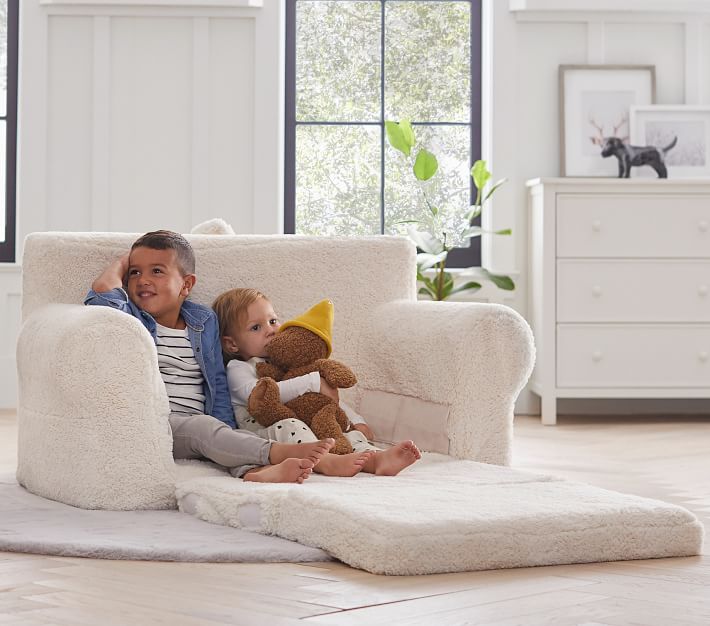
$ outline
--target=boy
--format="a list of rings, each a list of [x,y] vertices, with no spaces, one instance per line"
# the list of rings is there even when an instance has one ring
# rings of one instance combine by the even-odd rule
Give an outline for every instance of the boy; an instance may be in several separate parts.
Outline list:
[[[173,456],[177,459],[207,458],[229,469],[234,476],[257,482],[303,482],[334,443],[332,439],[300,444],[285,444],[265,440],[249,432],[236,430],[224,368],[217,320],[211,309],[186,299],[196,282],[194,253],[189,243],[178,233],[162,230],[144,234],[132,245],[131,250],[107,267],[94,282],[84,304],[114,307],[139,319],[150,333],[156,343],[160,370],[170,402],[169,421],[173,438]]]

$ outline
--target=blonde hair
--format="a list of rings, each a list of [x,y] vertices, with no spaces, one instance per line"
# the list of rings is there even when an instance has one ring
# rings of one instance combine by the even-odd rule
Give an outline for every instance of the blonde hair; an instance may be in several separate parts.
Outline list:
[[[252,288],[234,288],[219,295],[214,301],[212,305],[218,320],[220,332],[220,337],[232,334],[232,330],[236,324],[243,324],[246,319],[249,305],[262,298],[268,301],[268,298],[261,292]],[[222,344],[223,356],[225,364],[229,361],[238,357],[237,353],[230,353]]]

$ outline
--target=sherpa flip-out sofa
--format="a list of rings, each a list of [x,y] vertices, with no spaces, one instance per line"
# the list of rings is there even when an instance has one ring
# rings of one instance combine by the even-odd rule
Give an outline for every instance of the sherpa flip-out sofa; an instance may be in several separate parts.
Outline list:
[[[350,365],[360,380],[347,399],[365,416],[381,442],[413,438],[428,455],[395,478],[361,474],[353,478],[312,477],[302,485],[266,485],[243,482],[205,464],[177,465],[172,461],[167,399],[151,337],[135,318],[108,308],[81,306],[89,285],[107,264],[129,248],[137,234],[37,233],[26,238],[23,262],[23,324],[18,344],[19,404],[18,482],[36,494],[83,508],[136,509],[176,507],[205,520],[284,537],[324,549],[347,563],[376,573],[411,574],[563,563],[698,554],[702,541],[702,527],[691,513],[679,507],[502,467],[511,461],[514,402],[530,373],[535,355],[529,325],[509,307],[490,304],[417,302],[414,246],[402,238],[325,239],[293,236],[188,236],[196,252],[198,281],[191,297],[208,305],[221,291],[238,286],[255,286],[269,295],[284,320],[327,297],[335,302],[334,357]]]
[[[221,291],[240,286],[256,287],[269,295],[283,320],[300,313],[325,297],[335,304],[334,357],[350,365],[360,379],[350,400],[367,418],[382,441],[414,438],[422,449],[486,463],[507,464],[511,459],[513,404],[530,373],[534,356],[532,335],[526,322],[508,307],[490,304],[436,303],[416,301],[415,247],[404,238],[376,237],[359,239],[288,236],[242,236],[188,235],[196,255],[198,281],[191,298],[208,306]],[[23,261],[23,325],[18,348],[19,392],[19,482],[34,493],[80,507],[115,509],[166,508],[175,506],[175,474],[167,422],[168,404],[151,338],[136,319],[105,307],[84,307],[81,303],[93,280],[109,262],[128,249],[138,234],[64,233],[34,233],[26,239]]]

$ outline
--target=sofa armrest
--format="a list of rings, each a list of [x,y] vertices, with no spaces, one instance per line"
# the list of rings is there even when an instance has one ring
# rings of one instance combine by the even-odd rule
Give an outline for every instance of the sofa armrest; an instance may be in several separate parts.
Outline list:
[[[172,441],[168,423],[169,406],[165,389],[158,370],[156,349],[150,335],[137,319],[107,307],[87,307],[79,305],[49,304],[32,313],[22,327],[17,346],[18,388],[18,482],[33,493],[82,508],[124,510],[175,507]]]
[[[535,351],[532,332],[524,319],[512,309],[503,305],[475,303],[395,301],[378,307],[364,327],[359,352],[361,395],[373,390],[417,398],[425,402],[448,406],[448,415],[445,419],[450,454],[456,457],[497,464],[510,464],[512,450],[513,414],[515,400],[527,381],[533,367]]]

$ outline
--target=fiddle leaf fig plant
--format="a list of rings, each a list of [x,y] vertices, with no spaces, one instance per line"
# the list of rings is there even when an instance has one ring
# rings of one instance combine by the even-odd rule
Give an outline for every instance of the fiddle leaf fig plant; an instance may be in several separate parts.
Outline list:
[[[415,243],[419,251],[417,255],[417,279],[421,285],[419,293],[433,300],[442,301],[457,293],[478,291],[481,287],[480,282],[470,281],[455,287],[453,274],[446,271],[447,258],[450,251],[457,246],[451,242],[480,236],[484,234],[511,235],[511,228],[488,232],[471,222],[480,216],[485,204],[499,187],[505,183],[506,179],[499,180],[486,189],[492,175],[484,160],[476,160],[470,172],[476,191],[476,200],[461,217],[457,233],[450,233],[450,227],[445,226],[439,209],[432,200],[428,182],[437,174],[439,168],[436,156],[421,146],[413,156],[413,151],[417,143],[411,123],[407,120],[396,121],[385,121],[385,128],[389,144],[407,158],[411,164],[418,191],[422,196],[428,209],[427,219],[402,221],[397,224],[410,224],[407,229],[409,238]],[[509,276],[493,274],[481,267],[477,275],[504,290],[516,289],[513,281]]]

